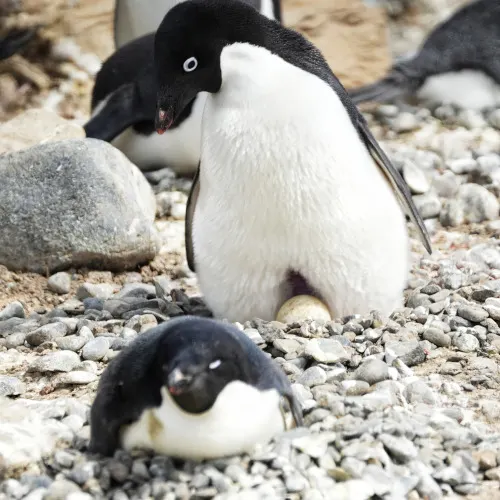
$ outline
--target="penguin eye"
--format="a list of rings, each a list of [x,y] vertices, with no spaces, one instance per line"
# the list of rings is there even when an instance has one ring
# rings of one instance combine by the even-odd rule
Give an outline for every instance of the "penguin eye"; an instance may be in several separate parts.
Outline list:
[[[183,68],[185,72],[190,72],[194,71],[197,67],[198,66],[198,62],[196,58],[195,57],[191,57],[187,59],[186,59],[183,65]]]
[[[214,370],[220,366],[221,365],[221,361],[222,360],[218,359],[209,364],[208,367],[210,370]]]

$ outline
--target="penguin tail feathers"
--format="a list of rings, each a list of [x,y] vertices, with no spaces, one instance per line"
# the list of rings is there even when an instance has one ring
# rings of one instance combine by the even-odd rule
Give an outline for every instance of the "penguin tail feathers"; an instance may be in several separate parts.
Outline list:
[[[349,95],[354,103],[357,104],[368,101],[383,102],[389,101],[407,94],[412,87],[409,81],[401,78],[402,75],[398,74],[396,79],[396,76],[393,72],[386,77],[374,83],[356,88],[348,91]]]

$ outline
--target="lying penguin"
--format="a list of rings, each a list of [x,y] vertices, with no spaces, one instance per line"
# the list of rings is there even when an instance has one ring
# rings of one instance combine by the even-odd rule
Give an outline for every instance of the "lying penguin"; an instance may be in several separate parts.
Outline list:
[[[444,103],[477,110],[500,105],[500,63],[498,59],[498,48],[500,44],[500,2],[492,0],[479,0],[466,5],[446,21],[436,27],[430,34],[416,55],[395,65],[384,78],[374,83],[350,91],[350,96],[356,104],[366,101],[388,101],[402,97],[416,96],[420,100],[435,103]]]
[[[409,268],[409,237],[401,202],[417,226],[422,241],[430,253],[430,241],[423,222],[413,202],[408,187],[375,140],[363,118],[317,48],[298,33],[273,22],[246,5],[230,0],[187,0],[169,11],[156,33],[155,58],[158,92],[156,127],[161,134],[171,127],[200,92],[208,92],[202,125],[203,138],[201,160],[188,201],[186,219],[186,248],[189,266],[196,274],[205,299],[215,316],[241,322],[256,317],[272,321],[283,303],[295,295],[313,295],[327,305],[332,317],[377,310],[386,314],[401,305]]]
[[[145,9],[144,0],[118,0],[115,13],[115,39],[118,49],[104,64],[97,76],[92,95],[92,116],[84,127],[87,136],[110,142],[119,149],[134,163],[143,170],[152,170],[169,166],[179,175],[192,176],[195,172],[200,158],[201,122],[206,96],[203,92],[187,106],[172,128],[160,138],[155,134],[154,119],[156,104],[156,90],[153,63],[154,32],[166,12],[173,6],[179,3],[179,0],[150,0]],[[273,19],[281,20],[280,0],[241,0]]]
[[[250,452],[257,443],[264,443],[293,424],[286,407],[290,409],[297,426],[302,426],[302,413],[286,376],[245,334],[229,324],[206,318],[180,317],[162,324],[136,339],[113,360],[102,375],[91,411],[91,428],[90,451],[110,456],[120,446],[129,450],[136,448],[148,449],[177,458],[200,460]]]

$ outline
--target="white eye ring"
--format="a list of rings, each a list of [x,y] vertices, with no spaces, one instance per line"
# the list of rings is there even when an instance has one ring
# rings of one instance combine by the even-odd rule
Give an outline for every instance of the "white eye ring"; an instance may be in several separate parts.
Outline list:
[[[198,66],[198,62],[196,58],[195,57],[191,57],[187,59],[186,60],[183,65],[183,68],[185,72],[190,72],[194,71],[197,67]]]
[[[209,364],[209,369],[213,370],[217,368],[221,365],[221,361],[222,360],[218,359]]]

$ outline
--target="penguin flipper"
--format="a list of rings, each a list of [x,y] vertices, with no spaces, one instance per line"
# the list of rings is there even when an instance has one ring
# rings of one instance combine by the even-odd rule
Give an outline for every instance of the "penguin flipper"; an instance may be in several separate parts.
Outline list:
[[[33,28],[27,29],[15,29],[9,32],[0,42],[0,60],[6,59],[13,55],[17,52],[31,40],[35,35],[38,30],[38,26]]]
[[[131,82],[121,86],[109,96],[106,99],[104,106],[83,126],[87,137],[110,142],[125,130],[136,123],[143,121],[149,120],[153,121],[154,113],[154,109],[148,109],[138,97],[137,85],[136,82]]]
[[[348,92],[351,99],[356,105],[367,101],[384,102],[392,100],[396,98],[402,97],[407,94],[408,90],[402,83],[395,80],[391,73],[388,76],[373,83],[349,90]]]
[[[416,226],[418,230],[420,238],[429,254],[433,253],[429,236],[423,220],[414,203],[409,189],[405,181],[384,152],[371,133],[363,117],[359,113],[358,120],[358,130],[363,141],[373,159],[389,180],[400,202],[412,221]]]
[[[192,233],[192,227],[195,210],[200,188],[199,181],[200,163],[195,174],[186,207],[185,228],[185,243],[187,260],[189,268],[192,272],[195,272],[195,264],[193,244]]]

